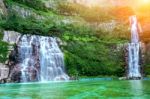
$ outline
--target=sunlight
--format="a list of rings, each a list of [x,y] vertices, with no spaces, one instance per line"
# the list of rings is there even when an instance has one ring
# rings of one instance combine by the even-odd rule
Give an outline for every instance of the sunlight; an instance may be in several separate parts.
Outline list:
[[[149,0],[143,0],[144,3],[146,3],[150,2]]]
[[[139,0],[141,4],[146,4],[150,3],[150,0]]]

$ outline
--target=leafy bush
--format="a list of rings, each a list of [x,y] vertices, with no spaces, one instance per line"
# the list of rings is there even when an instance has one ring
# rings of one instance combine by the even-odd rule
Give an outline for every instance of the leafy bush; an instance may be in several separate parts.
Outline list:
[[[0,41],[0,62],[3,63],[9,58],[7,57],[8,55],[8,43],[7,43]]]
[[[123,65],[124,67],[123,57],[123,53],[115,52],[115,49],[112,49],[112,51],[110,46],[106,46],[105,44],[101,43],[100,44],[96,42],[88,42],[84,43],[79,41],[69,42],[65,49],[66,50],[67,50],[65,54],[66,58],[66,62],[67,70],[71,76],[72,75],[75,73],[72,74],[73,71],[78,71],[77,74],[78,72],[80,76],[91,76],[108,75],[123,76],[124,74],[124,70]]]
[[[24,4],[30,7],[35,9],[36,10],[48,11],[48,10],[45,6],[43,2],[40,0],[11,0],[22,4]]]
[[[34,18],[33,17],[23,18],[16,14],[12,14],[10,15],[9,15],[7,19],[0,22],[0,25],[3,29],[8,30],[12,30],[17,31],[21,33],[30,34],[45,35],[50,35],[54,34],[58,32],[60,32],[59,28],[58,28],[54,25],[56,24],[50,21],[38,20],[37,20]]]
[[[147,52],[145,54],[143,68],[145,76],[146,75],[150,75],[150,57],[149,59],[150,55],[150,51],[149,53],[148,50],[150,50],[150,45],[148,44],[146,45],[147,51]]]

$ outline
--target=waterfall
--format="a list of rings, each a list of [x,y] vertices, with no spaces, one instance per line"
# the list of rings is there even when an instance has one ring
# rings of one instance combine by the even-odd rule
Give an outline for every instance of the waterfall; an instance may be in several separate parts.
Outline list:
[[[128,69],[128,78],[131,79],[137,78],[141,78],[140,68],[139,61],[139,57],[140,45],[138,31],[139,33],[138,28],[138,24],[136,16],[132,16],[130,17],[131,29],[131,43],[128,44],[128,51],[129,55],[128,56],[128,66],[129,64]]]
[[[65,73],[64,64],[64,57],[62,52],[59,47],[57,43],[57,39],[52,37],[37,36],[33,35],[34,36],[28,35],[23,35],[17,45],[18,47],[18,57],[19,61],[18,64],[21,68],[21,80],[22,82],[35,81],[45,81],[62,80],[68,80],[69,78],[67,74]]]

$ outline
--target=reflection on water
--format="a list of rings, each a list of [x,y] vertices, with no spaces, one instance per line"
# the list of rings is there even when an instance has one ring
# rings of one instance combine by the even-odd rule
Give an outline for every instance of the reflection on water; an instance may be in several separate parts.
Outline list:
[[[60,84],[62,83],[50,83],[52,84],[48,83],[44,83],[42,84],[38,83],[36,84],[22,84],[22,85],[20,84],[17,89],[18,89],[18,92],[16,92],[16,96],[14,96],[19,98],[17,99],[65,99],[63,93],[63,87],[65,87]]]
[[[62,82],[57,82],[39,83],[35,83],[15,84],[4,84],[0,85],[0,99],[150,99],[150,85],[149,87],[150,81],[148,80],[141,81],[139,80],[135,80],[131,81],[127,80],[123,81],[119,81],[111,80],[113,81],[107,80],[94,80],[96,81],[93,80],[89,81],[82,81]]]
[[[143,99],[145,98],[143,97],[142,96],[144,92],[143,91],[143,85],[142,80],[131,80],[130,82],[131,88],[131,92],[133,95],[132,99]],[[140,98],[139,97],[140,95]]]

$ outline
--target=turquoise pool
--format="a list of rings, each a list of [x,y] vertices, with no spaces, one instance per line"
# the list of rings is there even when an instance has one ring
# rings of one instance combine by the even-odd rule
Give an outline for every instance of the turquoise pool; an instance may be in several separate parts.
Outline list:
[[[90,80],[84,80],[86,79],[78,81],[62,82],[56,82],[38,83],[34,83],[14,84],[4,84],[0,85],[0,99],[150,99],[150,81],[148,80],[143,80],[139,81],[137,80],[133,81],[123,80],[125,81],[111,80],[103,80],[99,79],[95,80],[96,79]]]

